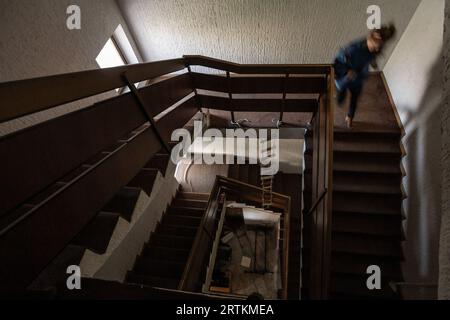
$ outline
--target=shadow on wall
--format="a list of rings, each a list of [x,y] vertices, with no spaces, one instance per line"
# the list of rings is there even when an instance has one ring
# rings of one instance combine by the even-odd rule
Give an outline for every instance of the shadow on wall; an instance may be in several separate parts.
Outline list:
[[[417,110],[413,112],[408,112],[407,122],[404,124],[406,135],[403,142],[406,148],[407,154],[403,162],[407,173],[403,182],[408,198],[404,200],[403,205],[405,210],[408,214],[404,224],[406,236],[406,240],[404,245],[405,261],[404,275],[406,282],[414,283],[403,288],[405,298],[416,298],[437,299],[437,285],[439,273],[439,242],[441,214],[441,123],[442,89],[442,78],[443,62],[440,57],[434,64],[430,71],[428,85]]]

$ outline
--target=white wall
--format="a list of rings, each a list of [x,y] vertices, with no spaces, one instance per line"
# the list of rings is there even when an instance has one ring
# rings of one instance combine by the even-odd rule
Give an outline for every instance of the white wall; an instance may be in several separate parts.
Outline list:
[[[440,116],[442,65],[443,21],[445,0],[422,0],[410,23],[386,65],[384,71],[389,86],[406,133],[403,141],[407,154],[403,162],[407,175],[403,182],[404,187],[408,197],[404,202],[404,209],[407,216],[405,224],[406,233],[405,252],[406,257],[405,268],[405,275],[406,281],[420,281],[437,283],[439,235],[441,209],[440,205],[441,179],[440,152],[441,145]]]
[[[446,7],[444,45],[444,58],[445,64],[443,70],[445,70],[444,77],[444,103],[442,107],[442,147],[441,160],[443,172],[442,175],[442,218],[440,252],[440,265],[439,296],[440,299],[450,299],[450,94],[450,61],[449,57],[450,45],[450,5],[447,1]]]
[[[366,12],[369,5],[376,4],[381,6],[383,22],[395,21],[400,35],[407,25],[420,0],[249,0],[117,0],[140,47],[144,59],[150,61],[178,57],[187,54],[200,54],[241,63],[330,63],[339,48],[354,39],[363,36],[367,33],[366,21],[368,16]],[[385,51],[388,58],[394,46],[392,45]],[[385,65],[382,60],[380,66]]]
[[[126,24],[117,5],[114,0],[38,0],[0,0],[0,82],[10,81],[99,68],[94,60],[102,48],[119,24],[123,25],[125,31],[129,34]],[[0,136],[23,127],[64,113],[87,104],[83,103],[64,107],[16,121],[0,124]],[[68,30],[66,26],[67,8],[71,4],[78,4],[81,9],[81,30]]]

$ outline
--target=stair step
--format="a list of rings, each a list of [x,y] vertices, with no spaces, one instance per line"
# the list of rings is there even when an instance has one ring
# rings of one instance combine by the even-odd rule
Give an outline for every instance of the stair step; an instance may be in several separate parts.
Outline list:
[[[170,247],[165,247],[149,245],[147,244],[144,249],[142,255],[145,257],[160,260],[180,262],[186,262],[189,256],[190,250],[184,249],[177,249]]]
[[[196,234],[198,229],[197,227],[191,227],[183,225],[160,224],[157,229],[157,232],[163,234],[168,234],[178,236],[195,237]]]
[[[158,234],[154,233],[151,237],[149,243],[151,245],[166,247],[171,247],[177,249],[179,249],[190,250],[194,241],[194,237],[185,237],[168,235]]]
[[[210,194],[206,193],[202,193],[184,192],[179,192],[177,195],[177,199],[184,199],[195,200],[199,200],[208,201],[210,196]]]
[[[402,281],[403,277],[402,278],[401,262],[391,259],[384,259],[379,257],[347,254],[333,253],[331,259],[331,271],[335,273],[361,275],[366,275],[367,267],[374,265],[379,266],[381,270],[381,276],[388,279],[398,281]]]
[[[334,139],[334,150],[341,152],[370,153],[375,153],[401,155],[400,141],[400,137],[398,134],[378,133],[348,132],[335,132]]]
[[[153,157],[143,168],[156,169],[160,171],[162,175],[165,175],[168,164],[170,160],[170,155],[163,153],[158,153],[153,156]]]
[[[120,215],[116,213],[100,212],[77,236],[73,239],[72,244],[79,246],[84,247],[98,254],[104,254],[107,249],[112,235],[119,219]]]
[[[384,257],[388,257],[400,259],[403,258],[401,245],[400,241],[393,241],[392,239],[367,235],[346,234],[344,233],[333,232],[332,237],[332,252],[357,254]]]
[[[136,262],[133,271],[138,274],[147,275],[166,278],[181,278],[184,268],[185,264],[180,262],[163,260],[159,260],[143,257],[139,257]]]
[[[170,289],[177,289],[179,284],[179,279],[173,278],[167,278],[148,276],[144,275],[136,274],[132,272],[129,272],[127,276],[127,282],[133,284],[139,284],[148,286],[153,287],[165,288]]]
[[[164,216],[162,221],[161,224],[176,225],[182,225],[190,227],[194,227],[196,228],[200,225],[201,221],[201,219],[197,217],[189,216],[183,216],[171,214]]]
[[[330,282],[330,290],[333,297],[339,300],[340,294],[344,294],[344,298],[348,294],[355,296],[355,299],[360,296],[363,297],[368,297],[378,299],[397,299],[401,298],[389,287],[389,282],[381,280],[381,290],[369,290],[366,283],[368,276],[343,275],[339,274],[332,274]]]
[[[401,196],[401,182],[400,177],[396,176],[379,174],[379,173],[374,174],[370,173],[357,173],[339,172],[335,172],[333,178],[334,191],[341,192],[366,193],[385,194],[397,195]]]
[[[399,240],[403,239],[402,226],[402,221],[401,216],[390,216],[376,215],[352,213],[340,212],[333,212],[333,220],[332,225],[333,231],[347,233],[365,234],[397,238]]]
[[[346,193],[337,191],[333,193],[333,211],[360,213],[382,214],[387,215],[401,215],[401,203],[402,197],[399,195],[389,195],[367,194],[362,194]]]
[[[170,206],[168,210],[168,214],[170,215],[187,216],[199,218],[202,218],[205,212],[205,210],[200,208],[194,208],[178,207]]]
[[[208,202],[204,200],[183,199],[178,199],[178,198],[173,201],[172,206],[177,207],[195,208],[206,209]]]
[[[158,172],[154,170],[141,170],[128,184],[127,186],[136,188],[140,188],[144,190],[147,194],[149,196],[151,195],[155,181],[156,181],[157,175]]]
[[[130,221],[135,207],[141,192],[142,192],[140,188],[124,187],[103,207],[102,211],[107,212],[113,212],[118,213],[126,220]]]
[[[339,171],[348,172],[374,173],[385,174],[391,174],[401,176],[401,171],[398,156],[386,155],[376,155],[359,153],[357,154],[342,152],[334,152],[333,166],[334,172],[341,172]]]

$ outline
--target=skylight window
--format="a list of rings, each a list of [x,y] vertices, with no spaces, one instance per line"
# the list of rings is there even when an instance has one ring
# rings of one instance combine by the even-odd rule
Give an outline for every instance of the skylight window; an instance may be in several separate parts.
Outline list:
[[[106,43],[96,58],[96,62],[100,68],[109,68],[123,66],[129,64],[135,64],[140,62],[122,26],[118,24],[118,26],[111,37]],[[129,91],[126,87],[121,89],[116,89],[116,92],[121,93]],[[141,84],[137,83],[136,82],[135,86],[137,87]]]
[[[100,68],[107,68],[121,66],[125,65],[126,63],[119,50],[112,38],[110,38],[100,52],[96,59],[96,61]]]

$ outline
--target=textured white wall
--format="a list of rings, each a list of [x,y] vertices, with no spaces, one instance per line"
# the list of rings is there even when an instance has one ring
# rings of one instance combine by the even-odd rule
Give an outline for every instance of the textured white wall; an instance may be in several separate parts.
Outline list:
[[[63,73],[94,69],[98,68],[95,59],[98,54],[108,39],[113,33],[118,25],[122,24],[127,33],[127,28],[115,0],[38,0],[0,0],[0,82],[3,82]],[[70,110],[89,104],[92,100],[83,103],[73,104],[11,122],[0,124],[0,136],[29,125],[63,114]],[[70,4],[78,4],[81,9],[81,30],[69,31],[66,26],[67,15],[66,10]]]
[[[404,208],[407,215],[405,252],[406,258],[405,277],[407,281],[427,281],[436,283],[438,276],[438,257],[441,204],[440,206],[441,180],[440,151],[441,150],[440,111],[442,92],[442,59],[444,0],[422,0],[409,25],[391,56],[384,69],[385,75],[406,132],[404,143],[407,154],[404,160],[404,165],[407,175],[403,182],[408,197],[404,202]]]
[[[142,52],[144,59],[150,61],[176,57],[186,54],[200,54],[241,63],[327,63],[331,62],[337,50],[346,43],[366,34],[367,7],[372,4],[381,5],[383,22],[395,21],[400,33],[404,30],[420,1],[414,0],[238,0],[117,0]],[[385,52],[388,58],[393,45]],[[384,65],[383,59],[380,66]]]
[[[450,47],[450,5],[447,1],[446,5],[445,18],[444,51],[444,103],[442,109],[442,149],[441,160],[443,172],[442,175],[442,221],[441,232],[440,255],[440,265],[439,296],[440,299],[450,299],[450,93],[450,61],[449,57]]]

